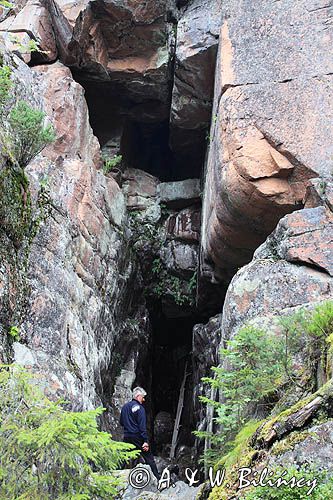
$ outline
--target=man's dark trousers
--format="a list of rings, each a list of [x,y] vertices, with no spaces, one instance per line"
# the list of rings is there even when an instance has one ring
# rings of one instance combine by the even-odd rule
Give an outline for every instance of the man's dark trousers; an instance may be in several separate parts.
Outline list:
[[[141,451],[141,454],[145,462],[145,463],[149,465],[154,475],[157,479],[159,482],[160,477],[152,452],[148,450],[149,451],[143,451],[142,446],[144,442],[144,440],[139,436],[134,436],[135,435],[128,437],[129,436],[124,437],[124,442],[133,444],[136,448],[137,449]]]

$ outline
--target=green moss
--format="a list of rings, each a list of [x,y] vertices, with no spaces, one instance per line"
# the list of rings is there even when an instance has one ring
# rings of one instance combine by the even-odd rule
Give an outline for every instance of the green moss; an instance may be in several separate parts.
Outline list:
[[[6,167],[1,171],[0,178],[0,213],[1,227],[16,248],[20,247],[25,239],[28,238],[30,232],[32,219],[32,209],[30,193],[28,187],[28,180],[23,170],[14,170],[10,167]]]
[[[245,466],[251,463],[253,457],[256,452],[251,447],[249,443],[252,437],[260,425],[261,425],[262,421],[251,420],[239,431],[231,445],[230,451],[219,460],[216,465],[216,468],[227,467],[225,468],[230,468],[234,466],[241,467]]]
[[[219,500],[228,499],[234,493],[233,488],[237,481],[239,468],[252,466],[251,465],[258,454],[258,451],[253,449],[250,444],[255,433],[263,421],[259,421],[251,420],[239,431],[234,440],[230,445],[230,451],[219,460],[215,465],[215,470],[221,469],[219,470],[225,469],[226,475],[223,484],[219,487],[214,487],[210,493],[209,500]]]
[[[295,445],[305,440],[310,434],[308,431],[299,432],[295,431],[297,432],[294,432],[284,439],[274,444],[271,451],[273,455],[280,455],[285,453],[293,449]]]
[[[5,165],[0,174],[0,257],[6,269],[8,280],[8,288],[3,295],[0,322],[6,334],[11,325],[20,325],[25,315],[30,291],[27,275],[31,244],[36,235],[41,222],[48,215],[49,199],[45,192],[45,189],[41,188],[36,203],[32,203],[29,187],[29,181],[23,170],[16,167],[15,169],[10,165]]]
[[[294,404],[292,407],[282,412],[278,415],[271,419],[267,422],[259,429],[259,433],[256,437],[256,441],[267,440],[275,424],[283,424],[291,414],[295,413],[303,408],[317,397],[319,396],[326,397],[332,395],[333,397],[333,381],[331,380],[325,384],[316,392]]]

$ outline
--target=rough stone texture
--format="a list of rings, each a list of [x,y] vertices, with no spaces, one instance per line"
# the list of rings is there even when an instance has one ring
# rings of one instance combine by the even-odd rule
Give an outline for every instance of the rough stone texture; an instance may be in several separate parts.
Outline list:
[[[170,481],[172,486],[159,492],[157,489],[157,481],[152,475],[149,467],[141,464],[138,466],[146,470],[145,477],[151,476],[148,485],[140,489],[134,488],[128,484],[129,470],[119,471],[116,472],[123,480],[127,487],[122,491],[121,496],[122,500],[162,500],[166,499],[173,500],[194,500],[197,496],[200,490],[201,486],[191,487],[183,481]]]
[[[57,57],[57,51],[55,38],[49,13],[39,0],[31,0],[26,3],[23,9],[18,12],[17,16],[11,16],[4,20],[0,25],[0,32],[7,32],[6,36],[9,40],[12,38],[17,38],[19,42],[25,45],[31,40],[36,41],[39,47],[42,52],[27,52],[20,55],[26,63],[32,62],[53,62]],[[15,42],[12,42],[12,50],[15,50]]]
[[[161,260],[165,265],[168,270],[173,272],[174,274],[184,278],[191,278],[196,271],[198,263],[198,245],[196,244],[192,245],[188,243],[184,243],[171,240],[166,243],[161,250],[160,255]]]
[[[176,153],[179,166],[186,171],[188,177],[200,176],[202,170],[207,142],[208,128],[210,122],[213,96],[215,65],[221,19],[221,0],[196,0],[188,2],[182,13],[177,26],[177,34],[174,73],[170,121],[170,147]]]
[[[122,176],[122,190],[126,197],[126,203],[129,210],[142,212],[140,218],[150,221],[156,222],[160,219],[161,213],[160,205],[157,196],[157,191],[159,180],[151,175],[139,169],[127,169]]]
[[[194,0],[188,6],[178,22],[177,31],[177,43],[176,47],[174,83],[171,108],[171,128],[183,128],[192,130],[206,128],[209,124],[213,97],[215,64],[221,20],[221,0],[204,1]],[[171,140],[174,146],[175,137]]]
[[[318,207],[311,209],[305,209],[293,213],[281,220],[273,234],[266,240],[265,245],[256,251],[255,256],[258,259],[264,259],[274,256],[274,258],[305,266],[311,266],[332,276],[333,276],[333,213],[323,207]]]
[[[322,179],[311,179],[308,185],[307,190],[305,202],[305,208],[312,208],[320,206],[326,206],[333,213],[333,183]]]
[[[211,388],[202,382],[202,377],[208,376],[212,375],[211,366],[217,366],[219,362],[219,353],[221,337],[221,315],[216,315],[210,319],[207,324],[196,324],[193,330],[192,358],[193,368],[193,395],[192,399],[193,413],[193,421],[200,423],[197,430],[204,431],[209,430],[213,430],[213,408],[203,404],[199,400],[199,396],[204,396],[215,399],[216,395]],[[196,439],[195,445],[198,456],[202,453],[204,445],[202,440]]]
[[[315,176],[330,177],[332,165],[332,84],[333,64],[329,52],[332,9],[327,3],[318,5],[317,1],[259,3],[228,1],[223,2],[223,17],[216,77],[213,116],[204,196],[202,246],[205,259],[214,263],[218,278],[229,276],[240,266],[250,261],[255,248],[264,241],[282,216],[302,206],[308,179]]]
[[[196,281],[196,271],[198,263],[198,244],[200,228],[200,207],[198,203],[177,212],[176,207],[189,205],[198,200],[197,196],[199,184],[197,179],[192,179],[171,183],[160,183],[158,179],[138,169],[126,169],[123,175],[122,189],[126,196],[127,206],[130,211],[130,225],[132,230],[133,246],[137,254],[146,285],[156,299],[161,299],[163,311],[168,318],[190,316],[193,312]]]
[[[87,106],[85,101],[82,87],[72,79],[70,70],[58,62],[50,66],[46,65],[34,67],[35,77],[45,101],[45,108],[51,120],[56,132],[56,142],[43,151],[43,155],[48,157],[52,161],[57,161],[61,163],[68,159],[75,159],[79,161],[88,161],[99,167],[101,163],[99,144],[90,127]],[[108,183],[113,186],[113,189],[119,192],[119,189],[111,179]],[[123,216],[124,207],[119,212],[120,216]],[[118,220],[118,224],[122,221]]]
[[[191,205],[196,202],[200,201],[200,179],[187,179],[183,181],[173,182],[168,182],[160,183],[158,187],[158,194],[161,200],[161,202],[171,208],[178,209],[186,207]]]
[[[277,466],[288,467],[296,464],[299,466],[310,466],[327,471],[332,474],[333,468],[333,420],[313,426],[307,429],[303,439],[294,444],[285,451],[276,455],[274,445],[268,461],[268,467]],[[278,442],[278,446],[284,446],[284,441]],[[297,436],[298,433],[293,434]]]
[[[333,297],[333,281],[331,275],[333,249],[332,236],[332,213],[322,207],[311,209],[305,209],[286,216],[280,221],[276,229],[266,242],[257,250],[251,263],[240,269],[233,279],[228,289],[224,305],[222,330],[225,338],[232,337],[244,323],[254,319],[259,322],[276,315],[282,314],[302,305],[313,304]]]
[[[32,369],[38,376],[45,393],[51,397],[62,397],[69,400],[74,408],[90,408],[101,404],[112,410],[105,419],[104,425],[116,435],[119,406],[129,398],[131,386],[147,346],[150,328],[147,311],[140,293],[140,276],[132,258],[126,226],[126,206],[123,194],[113,178],[105,176],[99,168],[101,163],[98,142],[91,131],[83,90],[71,77],[70,71],[59,63],[36,68],[32,71],[18,59],[15,75],[22,83],[22,94],[29,93],[31,99],[36,101],[44,96],[43,106],[56,129],[57,141],[42,152],[27,168],[33,197],[36,197],[41,180],[45,182],[50,214],[41,224],[38,232],[30,247],[27,277],[28,282],[27,297],[29,301],[28,309],[19,322],[21,341],[13,344],[13,359]]]
[[[48,0],[47,4],[52,15],[54,27],[59,45],[60,57],[63,62],[90,76],[93,80],[108,81],[120,81],[129,91],[132,97],[136,97],[161,100],[165,102],[168,98],[168,91],[167,86],[169,66],[169,27],[166,21],[166,16],[173,3],[168,0],[150,1],[144,3],[133,0],[122,2],[115,0],[111,2],[99,1],[90,2],[86,0],[76,3],[70,3],[62,1]]]
[[[183,241],[192,242],[198,242],[200,237],[201,209],[196,207],[189,207],[191,208],[186,208],[175,214],[170,215],[166,221],[167,235],[172,238]]]

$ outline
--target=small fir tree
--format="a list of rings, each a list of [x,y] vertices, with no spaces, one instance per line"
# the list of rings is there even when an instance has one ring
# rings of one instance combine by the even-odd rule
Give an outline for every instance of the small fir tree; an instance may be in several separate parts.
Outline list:
[[[50,500],[85,500],[110,499],[115,498],[120,481],[111,471],[137,456],[138,452],[133,450],[133,445],[113,441],[108,433],[99,431],[96,418],[105,410],[101,409],[79,412],[66,411],[63,407],[61,401],[52,402],[39,391],[31,374],[17,365],[0,365],[0,497],[9,500],[37,499]]]

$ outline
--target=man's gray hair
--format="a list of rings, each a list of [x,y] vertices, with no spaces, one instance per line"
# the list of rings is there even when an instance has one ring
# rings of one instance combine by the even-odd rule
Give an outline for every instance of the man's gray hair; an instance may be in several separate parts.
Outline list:
[[[132,396],[134,400],[138,395],[142,395],[144,398],[147,394],[147,392],[141,387],[135,387],[132,392]]]

